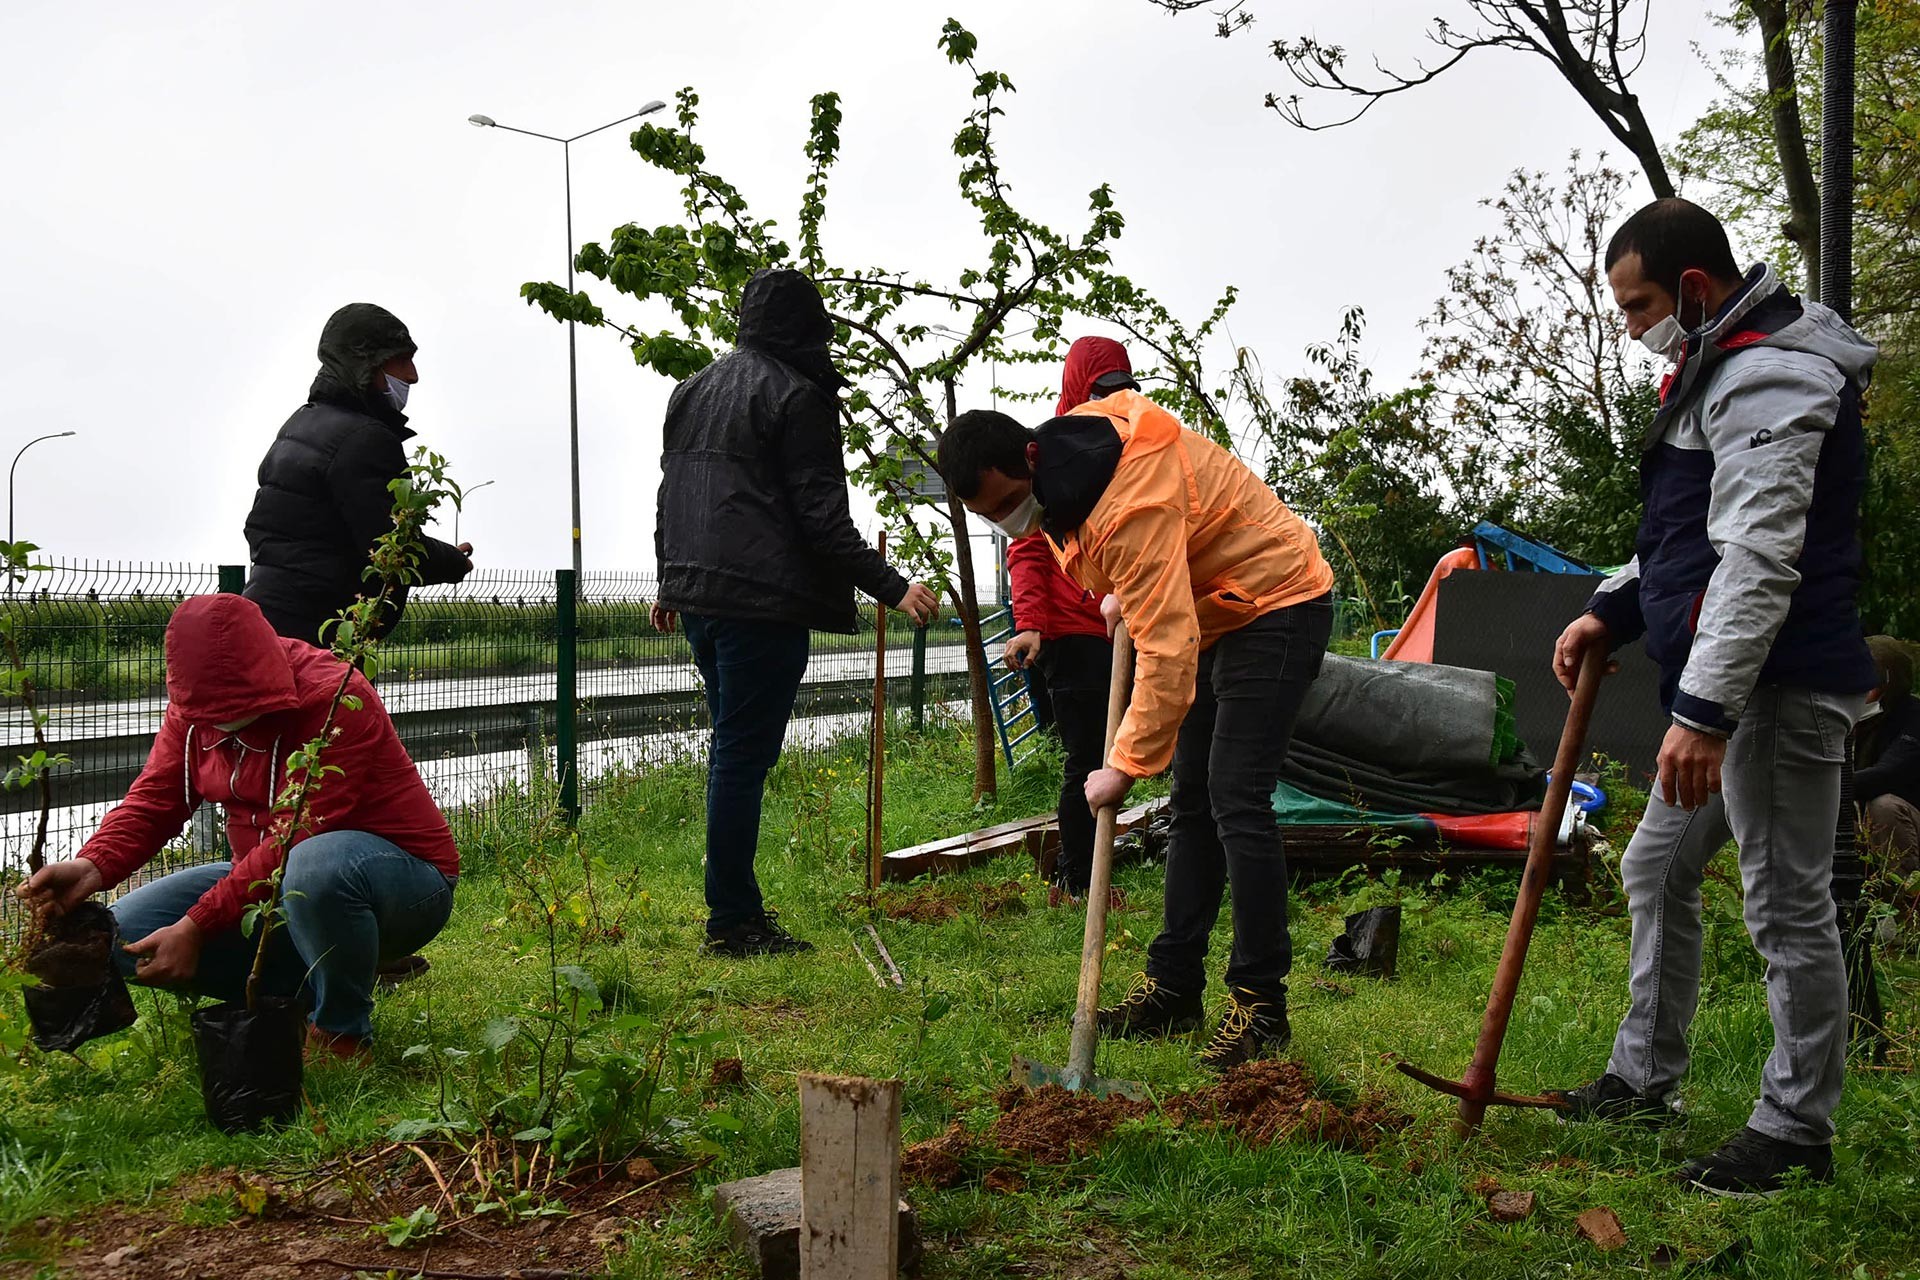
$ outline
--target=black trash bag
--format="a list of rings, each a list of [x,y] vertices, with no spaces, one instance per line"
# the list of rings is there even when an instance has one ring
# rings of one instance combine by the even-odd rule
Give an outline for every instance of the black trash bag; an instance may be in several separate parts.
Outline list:
[[[263,998],[251,1012],[243,1001],[226,1002],[196,1011],[192,1017],[205,1109],[213,1126],[229,1134],[291,1120],[299,1111],[302,1099],[303,1052],[307,1021],[305,1003],[301,999]]]
[[[25,961],[25,968],[39,983],[22,992],[35,1044],[45,1051],[72,1051],[87,1041],[126,1029],[134,1024],[138,1016],[125,981],[114,960],[119,940],[117,921],[107,906],[90,899],[59,915],[46,917],[40,940]]]
[[[1332,941],[1325,963],[1329,971],[1390,978],[1395,974],[1402,910],[1399,904],[1368,909],[1348,915],[1345,920],[1345,931]]]

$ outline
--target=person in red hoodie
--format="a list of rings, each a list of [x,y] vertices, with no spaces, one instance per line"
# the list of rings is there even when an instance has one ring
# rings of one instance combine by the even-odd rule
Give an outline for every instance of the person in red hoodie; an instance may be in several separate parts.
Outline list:
[[[451,834],[370,682],[325,650],[278,636],[253,601],[227,594],[191,598],[174,611],[165,639],[168,704],[146,766],[76,858],[44,867],[17,890],[30,904],[57,913],[125,881],[175,837],[202,801],[222,805],[233,859],[184,869],[139,887],[111,904],[124,940],[121,968],[135,982],[176,987],[219,1000],[243,1000],[257,942],[239,927],[247,905],[265,899],[269,877],[283,863],[271,808],[287,782],[287,757],[320,734],[343,676],[360,709],[341,706],[322,762],[329,772],[311,798],[307,831],[291,839],[283,875],[285,927],[272,932],[263,978],[269,995],[292,996],[304,989],[312,1004],[309,1044],[348,1058],[361,1052],[369,1037],[376,966],[409,954],[436,936],[449,917],[460,862]]]
[[[1054,725],[1067,754],[1058,810],[1060,850],[1049,895],[1052,906],[1064,897],[1076,901],[1085,897],[1090,882],[1094,819],[1083,795],[1086,778],[1104,762],[1106,709],[1111,675],[1112,646],[1098,598],[1067,576],[1041,532],[1009,542],[1007,556],[1014,618],[1019,629],[1007,645],[1005,659],[1015,669],[1038,665],[1052,703]],[[1088,335],[1071,344],[1062,372],[1062,390],[1055,416],[1062,416],[1082,404],[1121,388],[1138,390],[1125,346],[1111,339]]]

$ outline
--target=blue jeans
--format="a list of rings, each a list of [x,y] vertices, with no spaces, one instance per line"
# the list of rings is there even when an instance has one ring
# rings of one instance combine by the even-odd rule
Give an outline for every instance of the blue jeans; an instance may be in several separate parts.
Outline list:
[[[285,997],[305,993],[312,1005],[312,1022],[324,1032],[369,1037],[377,966],[410,954],[439,934],[450,914],[454,883],[434,867],[375,834],[342,830],[316,835],[295,846],[287,861],[284,926],[273,931],[262,978],[264,994]],[[231,863],[217,862],[180,870],[132,891],[111,905],[126,943],[178,922],[206,891],[229,872]],[[258,943],[236,927],[205,939],[197,974],[185,987],[195,995],[226,1001],[242,1000]],[[137,981],[133,957],[121,951],[116,958],[127,980]]]
[[[754,870],[766,776],[778,759],[809,657],[808,628],[792,623],[685,615],[683,619],[694,659],[701,674],[712,725],[706,804],[705,896],[709,911],[708,933],[717,934],[763,915],[764,906]]]

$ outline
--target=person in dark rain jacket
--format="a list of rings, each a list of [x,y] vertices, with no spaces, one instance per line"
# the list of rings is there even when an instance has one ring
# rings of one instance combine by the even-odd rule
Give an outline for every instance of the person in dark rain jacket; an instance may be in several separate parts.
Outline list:
[[[851,519],[837,393],[847,383],[828,356],[834,327],[815,284],[798,270],[757,271],[742,291],[737,348],[676,387],[667,409],[655,546],[661,585],[652,620],[663,631],[683,620],[711,714],[705,873],[707,951],[742,956],[807,950],[764,904],[754,869],[765,778],[777,760],[808,660],[810,628],[851,634],[857,627],[855,589],[925,624],[938,604],[927,586],[908,583],[863,537]]]

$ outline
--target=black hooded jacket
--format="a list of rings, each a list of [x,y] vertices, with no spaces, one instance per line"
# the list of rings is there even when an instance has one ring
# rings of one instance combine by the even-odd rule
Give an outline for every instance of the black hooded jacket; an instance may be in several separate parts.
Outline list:
[[[798,623],[813,629],[851,633],[856,628],[855,587],[888,606],[899,604],[909,585],[861,535],[851,518],[835,392],[846,384],[827,355],[833,328],[816,286],[800,271],[758,271],[743,290],[737,348],[676,387],[667,408],[655,541],[662,606],[701,615]]]
[[[373,543],[393,527],[390,483],[407,469],[404,442],[414,434],[385,394],[379,366],[395,355],[412,355],[416,348],[402,322],[374,304],[358,303],[341,308],[327,321],[319,345],[320,368],[305,404],[287,420],[259,466],[257,492],[245,526],[252,566],[244,594],[258,605],[279,635],[319,644],[321,626],[368,588],[364,577]],[[472,568],[466,557],[446,542],[427,538],[422,578],[429,583],[460,581]],[[404,604],[404,590],[387,624],[397,621]]]

